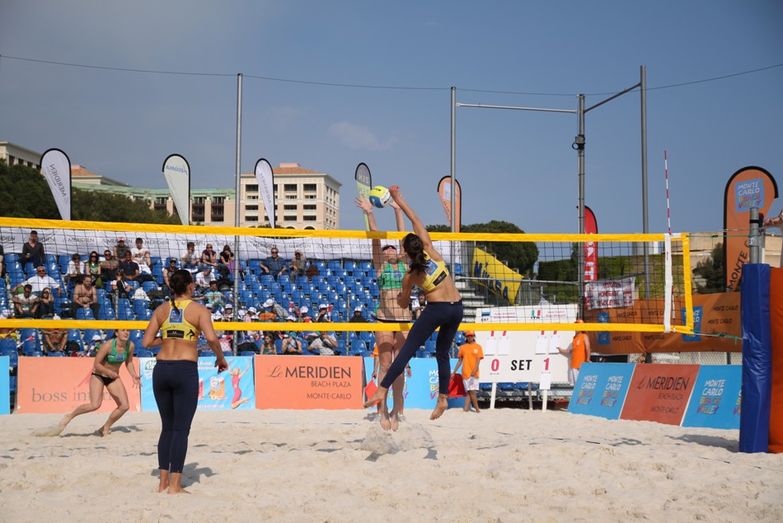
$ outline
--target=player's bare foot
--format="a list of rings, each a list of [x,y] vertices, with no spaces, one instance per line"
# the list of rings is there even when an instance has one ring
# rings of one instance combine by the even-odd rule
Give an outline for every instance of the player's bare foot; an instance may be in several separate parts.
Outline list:
[[[368,398],[368,399],[364,404],[364,408],[373,407],[371,406],[380,405],[384,401],[385,401],[388,390],[382,387],[379,387],[372,397]]]
[[[437,419],[442,416],[443,413],[448,409],[448,405],[447,396],[444,394],[439,394],[438,399],[436,406],[432,412],[430,419],[433,420]]]
[[[189,494],[191,493],[181,487],[177,488],[169,487],[168,492],[169,495],[178,494]]]
[[[380,424],[381,428],[385,431],[389,431],[391,428],[391,422],[389,414],[387,408],[382,408],[380,414]]]
[[[399,428],[399,416],[395,410],[393,410],[390,415],[390,426],[392,431],[397,431]]]

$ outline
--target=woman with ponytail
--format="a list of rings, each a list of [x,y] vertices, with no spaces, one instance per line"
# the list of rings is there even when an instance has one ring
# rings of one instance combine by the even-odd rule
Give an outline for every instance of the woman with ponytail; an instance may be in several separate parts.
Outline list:
[[[202,305],[192,301],[194,286],[193,276],[189,271],[180,269],[175,271],[168,279],[173,296],[170,302],[162,304],[154,311],[141,343],[146,347],[162,345],[153,372],[153,389],[162,422],[162,429],[158,443],[158,457],[160,473],[159,493],[167,489],[169,494],[185,493],[181,481],[191,423],[197,407],[199,382],[197,365],[198,355],[196,345],[199,335],[203,332],[210,347],[216,355],[216,366],[219,372],[226,370],[228,366],[212,323],[210,312]],[[156,336],[160,330],[161,337]]]
[[[431,415],[432,420],[439,418],[448,407],[447,401],[448,387],[451,374],[449,356],[449,350],[463,317],[463,306],[461,297],[447,268],[443,256],[434,248],[426,228],[413,210],[402,197],[399,187],[395,185],[389,188],[390,195],[412,223],[414,232],[405,236],[402,246],[410,261],[408,270],[403,277],[401,290],[397,297],[397,304],[403,309],[407,309],[410,303],[411,293],[414,285],[419,287],[425,293],[427,304],[414,324],[404,344],[389,368],[376,393],[365,404],[366,408],[380,403],[382,409],[386,409],[386,397],[390,386],[403,371],[415,352],[436,329],[440,328],[436,343],[436,357],[438,366],[439,386],[439,394],[437,404]]]

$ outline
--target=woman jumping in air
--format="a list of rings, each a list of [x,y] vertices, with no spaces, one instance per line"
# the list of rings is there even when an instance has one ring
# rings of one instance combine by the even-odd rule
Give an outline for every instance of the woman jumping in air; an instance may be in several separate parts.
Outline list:
[[[434,247],[426,228],[413,210],[402,197],[399,187],[395,185],[389,188],[390,195],[413,224],[414,233],[407,234],[403,240],[403,248],[410,261],[409,269],[403,277],[401,290],[397,297],[397,304],[402,309],[407,309],[410,303],[411,290],[415,284],[425,292],[427,304],[413,326],[402,348],[390,367],[376,393],[365,404],[365,408],[380,403],[383,409],[389,387],[402,373],[415,352],[436,329],[440,328],[436,343],[436,357],[438,366],[439,386],[439,394],[437,404],[431,415],[432,420],[439,418],[448,407],[447,398],[450,375],[449,350],[463,317],[463,306],[461,297],[448,270],[444,259]]]

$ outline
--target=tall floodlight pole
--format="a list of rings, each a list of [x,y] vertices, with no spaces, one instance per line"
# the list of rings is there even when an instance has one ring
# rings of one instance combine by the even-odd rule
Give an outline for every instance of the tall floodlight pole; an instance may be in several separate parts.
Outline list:
[[[578,160],[578,216],[579,234],[585,234],[585,94],[578,94],[577,110],[578,130],[573,146],[577,150]],[[584,250],[580,246],[577,250],[578,262],[579,317],[584,318],[585,293],[584,270]]]
[[[648,200],[648,170],[647,147],[647,122],[646,99],[646,66],[640,66],[640,96],[641,114],[640,118],[641,124],[641,162],[642,184],[642,202],[643,224],[643,233],[649,233]],[[649,250],[648,243],[644,242],[644,263],[646,300],[650,300],[649,261]]]
[[[240,202],[241,180],[241,141],[242,107],[242,88],[243,76],[240,72],[237,77],[236,134],[235,161],[235,227],[239,227],[240,223]],[[240,260],[240,238],[238,234],[235,237],[234,260],[235,266],[234,275],[233,298],[233,308],[235,315],[239,309],[239,302],[238,298],[240,271],[239,272]],[[236,334],[233,338],[233,349],[236,354],[238,342]]]
[[[456,92],[456,87],[452,85],[451,90],[451,121],[450,150],[450,181],[451,185],[450,192],[450,210],[451,232],[457,231],[456,222],[456,187],[455,183],[456,173],[456,115],[457,111]],[[450,252],[451,256],[450,267],[451,275],[455,274],[455,264],[453,248],[453,242],[450,242]]]

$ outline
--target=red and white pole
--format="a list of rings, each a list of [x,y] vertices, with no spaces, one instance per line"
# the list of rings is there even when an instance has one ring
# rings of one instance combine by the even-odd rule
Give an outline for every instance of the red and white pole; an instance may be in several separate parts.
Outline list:
[[[672,232],[671,223],[670,200],[669,184],[668,165],[668,159],[667,150],[664,150],[665,184],[666,209],[667,215],[667,222],[668,232],[671,236]]]

